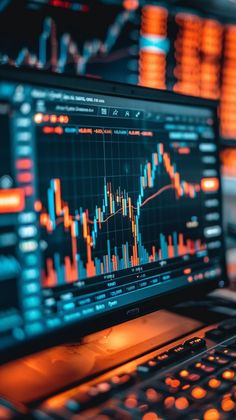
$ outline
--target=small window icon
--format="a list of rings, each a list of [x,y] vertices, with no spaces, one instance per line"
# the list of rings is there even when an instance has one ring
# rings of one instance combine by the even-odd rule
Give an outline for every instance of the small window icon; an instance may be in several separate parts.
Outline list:
[[[101,108],[101,115],[107,115],[108,113],[108,112],[107,108]]]

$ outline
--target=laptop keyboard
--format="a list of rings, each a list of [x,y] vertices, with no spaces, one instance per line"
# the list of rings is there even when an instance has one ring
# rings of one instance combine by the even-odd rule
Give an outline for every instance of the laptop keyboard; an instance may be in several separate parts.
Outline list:
[[[178,419],[195,420],[220,420],[236,418],[236,338],[226,339],[236,334],[236,320],[231,319],[222,323],[216,328],[206,331],[205,338],[193,337],[171,348],[164,352],[160,352],[142,364],[138,364],[133,372],[125,372],[112,376],[108,380],[96,383],[83,392],[77,387],[70,393],[68,398],[57,396],[52,398],[57,404],[43,403],[40,408],[34,410],[30,417],[39,420],[59,419],[88,420],[172,420]],[[218,343],[207,348],[206,343],[210,340]]]

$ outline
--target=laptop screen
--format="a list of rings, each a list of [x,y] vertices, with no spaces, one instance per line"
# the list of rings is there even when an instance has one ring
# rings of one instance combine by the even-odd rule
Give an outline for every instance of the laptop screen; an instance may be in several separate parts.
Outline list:
[[[219,169],[216,133],[216,105],[211,102],[143,89],[77,79],[67,87],[67,78],[43,75],[35,77],[15,72],[12,78],[5,73],[0,82],[0,136],[1,140],[0,171],[0,346],[1,352],[39,337],[43,337],[76,324],[78,335],[90,322],[95,330],[101,328],[103,322],[120,322],[119,310],[139,310],[139,305],[180,290],[196,286],[200,289],[210,282],[216,286],[225,284],[222,275],[223,250]],[[22,77],[17,81],[18,73]]]

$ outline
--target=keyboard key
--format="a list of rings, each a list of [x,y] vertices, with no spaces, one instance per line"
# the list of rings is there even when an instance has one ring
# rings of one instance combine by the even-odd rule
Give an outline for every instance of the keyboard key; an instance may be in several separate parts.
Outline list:
[[[208,331],[207,331],[205,335],[205,336],[211,340],[216,341],[216,342],[220,341],[224,339],[226,335],[225,331],[224,331],[217,329],[213,329]]]
[[[213,378],[207,379],[207,386],[211,389],[219,389],[222,384],[222,381],[215,377],[211,377]]]
[[[229,363],[229,359],[225,358],[215,355],[209,355],[202,358],[202,361],[206,362],[210,364],[221,366],[227,365]]]
[[[199,373],[189,371],[191,370],[184,369],[178,372],[178,376],[179,376],[183,379],[188,382],[194,383],[195,382],[199,382],[202,378],[204,376]]]
[[[236,342],[231,342],[233,343],[228,344],[228,347],[231,349],[236,351]]]
[[[207,408],[203,413],[201,418],[203,418],[203,420],[221,420],[222,418],[220,411],[217,408],[213,407],[209,407],[211,408]]]
[[[206,375],[213,374],[217,369],[216,367],[209,365],[204,362],[200,361],[199,361],[192,365],[191,364],[191,368],[197,371],[199,371]]]
[[[156,411],[150,411],[144,414],[142,418],[142,420],[161,420],[163,417],[157,413],[159,412],[155,410]]]
[[[215,350],[215,354],[217,354],[221,356],[226,358],[226,357],[230,359],[236,359],[236,351],[234,350],[229,349],[231,348],[225,347],[221,347],[221,346]]]
[[[201,387],[201,386],[197,386],[193,388],[190,393],[192,398],[196,400],[200,400],[204,399],[207,395],[207,390]]]
[[[186,355],[190,355],[191,353],[191,351],[189,347],[183,345],[179,345],[169,350],[168,353],[178,359],[181,358],[186,357]]]
[[[236,374],[235,373],[233,370],[229,369],[225,370],[224,370],[221,375],[222,379],[231,381],[234,379],[235,379]]]
[[[175,407],[177,410],[182,412],[183,411],[188,409],[190,405],[190,403],[188,399],[186,397],[182,396],[182,397],[177,398],[175,402]]]
[[[159,390],[154,387],[148,387],[143,390],[146,400],[150,405],[160,403],[164,398],[164,394],[163,392]]]
[[[81,410],[81,406],[79,402],[73,399],[68,399],[70,400],[67,400],[65,404],[65,408],[74,413],[79,413]]]
[[[206,347],[206,341],[203,339],[198,337],[194,337],[184,342],[184,346],[185,346],[189,348],[193,351],[201,349]]]
[[[234,318],[232,319],[230,319],[223,322],[218,326],[219,329],[225,332],[230,334],[235,331],[236,333],[236,319]]]
[[[175,377],[171,376],[166,376],[162,381],[164,385],[164,389],[166,389],[168,393],[176,393],[181,390],[181,387],[183,383],[181,380]]]
[[[137,416],[138,412],[140,414],[144,413],[150,409],[148,401],[146,400],[146,396],[140,391],[133,391],[135,392],[128,393],[123,400],[122,404],[126,410],[136,413]]]
[[[231,393],[224,395],[222,399],[221,398],[221,403],[220,405],[223,412],[227,413],[231,413],[235,411],[236,405],[235,401],[233,399]]]
[[[222,380],[222,378],[219,374],[219,376],[215,376],[213,377],[207,378],[206,382],[204,382],[204,388],[205,386],[209,389],[216,392],[221,394],[228,391],[230,389],[231,385],[228,381],[228,383]]]
[[[94,420],[121,420],[119,419],[126,420],[132,420],[132,415],[129,413],[119,408],[106,408],[104,409],[94,417]]]
[[[146,364],[140,365],[137,366],[137,370],[138,374],[143,375],[149,374],[151,371],[150,367],[149,367],[148,363],[144,363]]]
[[[124,388],[131,385],[135,382],[135,375],[133,374],[123,373],[125,374],[116,375],[111,378],[110,382],[113,387],[119,389]]]
[[[173,355],[171,355],[171,354],[167,352],[164,352],[160,354],[154,358],[163,366],[172,362],[174,358],[173,359]]]
[[[144,364],[140,365],[137,366],[137,372],[142,375],[145,375],[150,373],[160,368],[160,363],[156,360],[152,359],[150,360]]]

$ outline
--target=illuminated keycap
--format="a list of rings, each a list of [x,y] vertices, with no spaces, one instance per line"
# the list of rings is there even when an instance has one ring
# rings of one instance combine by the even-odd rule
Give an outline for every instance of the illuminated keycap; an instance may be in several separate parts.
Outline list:
[[[189,407],[189,403],[187,399],[188,398],[182,397],[180,397],[176,399],[175,403],[175,407],[179,410],[185,410]]]
[[[196,399],[201,399],[205,398],[205,397],[207,393],[207,391],[201,387],[200,386],[196,386],[198,387],[193,388],[191,392],[192,397]]]
[[[206,420],[220,420],[221,417],[219,411],[217,409],[213,408],[206,410],[203,416],[203,419]]]

